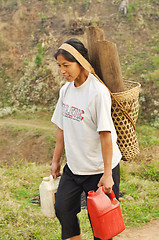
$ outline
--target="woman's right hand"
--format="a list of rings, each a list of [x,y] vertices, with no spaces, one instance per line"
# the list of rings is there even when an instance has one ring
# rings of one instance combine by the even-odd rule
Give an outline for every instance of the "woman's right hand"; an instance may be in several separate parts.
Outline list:
[[[52,162],[52,163],[51,167],[50,172],[54,179],[55,179],[60,176],[61,176],[60,170],[61,166],[60,162]]]

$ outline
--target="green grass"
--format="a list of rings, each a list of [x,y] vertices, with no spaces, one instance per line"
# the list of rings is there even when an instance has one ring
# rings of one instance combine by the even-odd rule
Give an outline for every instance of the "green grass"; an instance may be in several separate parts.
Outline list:
[[[159,183],[157,165],[159,166],[159,161],[155,167],[155,163],[148,164],[147,166],[145,162],[138,164],[134,162],[130,163],[122,163],[121,168],[121,184],[120,189],[124,194],[125,202],[122,202],[121,205],[123,216],[127,226],[138,226],[148,222],[154,219],[158,218],[159,214],[158,197],[159,193]],[[126,196],[130,196],[133,198],[132,201],[128,200]]]
[[[137,125],[136,132],[137,132],[138,140],[141,146],[145,146],[143,147],[150,146],[155,146],[159,145],[159,129],[148,125]]]
[[[39,205],[31,202],[39,192],[39,186],[44,176],[49,176],[49,172],[50,168],[49,164],[37,165],[34,163],[28,163],[21,160],[13,163],[12,167],[8,168],[4,167],[0,169],[0,173],[1,177],[0,182],[1,191],[0,198],[0,222],[1,228],[0,233],[1,239],[51,239],[56,240],[61,239],[60,225],[57,219],[49,219],[43,216]],[[123,197],[125,201],[121,203],[121,208],[126,226],[140,226],[147,222],[157,218],[159,213],[158,199],[159,191],[159,186],[157,170],[159,165],[159,162],[153,161],[147,165],[143,162],[139,164],[134,162],[121,162],[121,182],[120,191],[124,193]],[[83,209],[79,215],[80,222],[82,230],[82,235],[84,240],[92,239],[92,233],[86,209]],[[131,201],[126,198],[130,196],[134,199]]]
[[[33,163],[28,163],[24,164],[20,163],[9,169],[2,168],[0,169],[2,178],[1,179],[1,186],[3,190],[0,197],[1,203],[1,235],[2,239],[60,239],[60,230],[57,230],[59,227],[57,219],[52,220],[44,217],[41,213],[39,206],[35,205],[31,202],[35,195],[39,194],[39,187],[42,177],[49,175],[49,165],[37,166]]]

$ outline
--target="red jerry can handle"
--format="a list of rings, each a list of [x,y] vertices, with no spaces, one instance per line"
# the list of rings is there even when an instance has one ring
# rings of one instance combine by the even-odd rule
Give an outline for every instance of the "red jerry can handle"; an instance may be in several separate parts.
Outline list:
[[[110,199],[112,199],[110,200],[116,199],[115,195],[113,190],[112,189],[111,193],[108,194]],[[98,187],[100,188],[98,189],[102,188],[102,189],[105,194],[103,187]]]
[[[111,193],[108,194],[111,200],[113,200],[115,198],[116,199],[115,195],[113,190],[112,189]]]

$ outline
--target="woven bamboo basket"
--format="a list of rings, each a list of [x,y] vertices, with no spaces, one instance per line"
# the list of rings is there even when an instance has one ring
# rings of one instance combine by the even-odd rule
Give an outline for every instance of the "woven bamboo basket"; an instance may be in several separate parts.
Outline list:
[[[135,129],[131,121],[125,115],[123,111],[119,105],[114,99],[112,96],[112,117],[116,130],[118,136],[117,141],[120,150],[122,154],[122,160],[132,160],[139,152],[139,147],[137,137],[135,131]],[[138,117],[139,103],[139,96],[140,84],[136,82],[128,81],[124,81],[124,91],[122,92],[117,93],[113,93],[113,95],[123,107],[129,115],[132,120],[133,120],[134,124],[136,123]]]

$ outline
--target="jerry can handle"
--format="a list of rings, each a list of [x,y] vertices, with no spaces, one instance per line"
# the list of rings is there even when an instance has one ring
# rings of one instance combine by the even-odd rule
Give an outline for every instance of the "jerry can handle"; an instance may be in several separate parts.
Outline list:
[[[112,199],[110,200],[116,199],[115,195],[113,190],[112,189],[111,193],[108,194],[110,199]],[[104,186],[100,187],[99,188],[97,191],[103,191],[105,194],[103,187]]]
[[[112,192],[108,194],[111,200],[113,200],[115,198],[116,199],[115,195],[112,189]]]
[[[116,199],[115,195],[113,190],[112,189],[111,193],[108,194],[110,199],[112,200]],[[102,186],[98,188],[96,192],[97,194],[97,192],[100,193],[101,191],[105,193],[103,187],[104,186]],[[92,196],[96,193],[94,191],[89,191],[89,194],[87,194]]]

